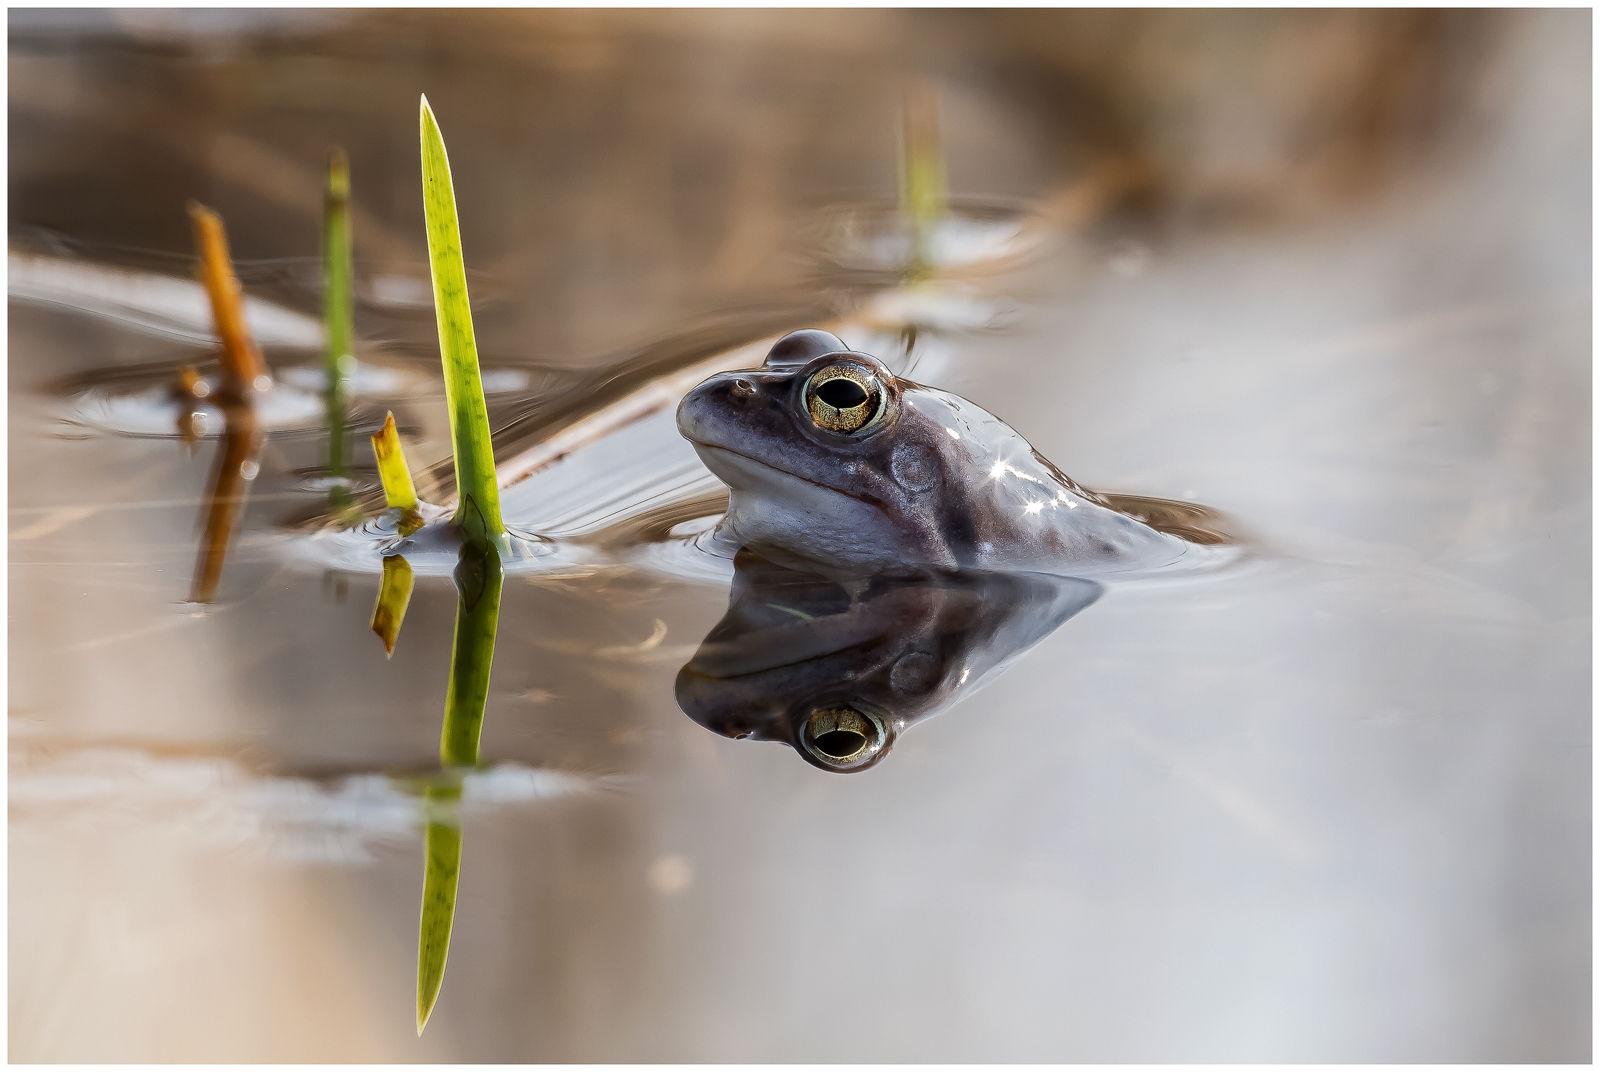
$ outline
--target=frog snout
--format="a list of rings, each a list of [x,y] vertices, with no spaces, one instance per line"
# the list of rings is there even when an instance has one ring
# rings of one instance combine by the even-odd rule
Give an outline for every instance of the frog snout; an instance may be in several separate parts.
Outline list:
[[[713,381],[707,381],[694,388],[681,400],[676,413],[676,424],[681,435],[692,442],[704,440],[707,423],[715,412],[714,407],[707,395],[707,389]]]
[[[754,408],[767,402],[766,387],[756,375],[747,373],[728,373],[712,377],[689,392],[679,404],[676,420],[679,433],[692,442],[717,443],[718,431],[727,427],[730,418],[740,411]]]

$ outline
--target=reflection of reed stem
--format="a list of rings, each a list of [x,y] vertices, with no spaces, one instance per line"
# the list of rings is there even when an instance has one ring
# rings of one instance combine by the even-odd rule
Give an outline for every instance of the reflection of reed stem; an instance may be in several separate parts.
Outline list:
[[[252,406],[242,403],[228,403],[223,406],[226,419],[224,438],[206,507],[203,541],[191,592],[191,602],[210,603],[215,597],[234,524],[247,496],[248,485],[255,475],[257,467],[256,457],[264,441],[265,436]]]
[[[342,149],[335,149],[330,158],[323,231],[323,316],[326,336],[325,353],[326,388],[325,397],[329,438],[328,464],[330,476],[349,480],[350,456],[347,439],[347,420],[349,380],[353,364],[352,240],[349,207],[349,185],[348,162]],[[347,482],[330,488],[330,500],[335,507],[348,506],[352,498]]]

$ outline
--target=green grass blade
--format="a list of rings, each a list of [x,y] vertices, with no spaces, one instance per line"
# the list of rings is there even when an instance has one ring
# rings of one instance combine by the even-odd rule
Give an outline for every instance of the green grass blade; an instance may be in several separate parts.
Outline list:
[[[900,162],[900,204],[902,217],[910,230],[911,250],[906,272],[907,282],[917,282],[932,276],[936,270],[932,248],[932,234],[948,212],[947,178],[938,127],[938,98],[933,88],[925,84],[911,87],[904,102]]]
[[[457,213],[447,155],[440,131],[425,96],[421,102],[421,152],[427,237],[456,474],[459,505],[454,520],[465,541],[489,543],[505,551],[509,548],[501,516],[489,422],[482,387],[466,282]]]
[[[462,855],[462,836],[455,805],[461,795],[459,785],[429,786],[425,791],[424,807],[427,818],[425,879],[419,931],[417,995],[417,1031],[420,1036],[433,1011],[442,983],[453,925]]]
[[[479,745],[491,672],[503,579],[500,555],[493,547],[462,547],[459,563],[454,575],[459,595],[452,657],[441,740],[441,761],[448,767],[475,766],[479,759]]]
[[[349,166],[343,150],[335,149],[331,155],[325,201],[322,256],[326,386],[325,397],[329,435],[329,472],[333,477],[348,478],[350,471],[350,453],[347,436],[349,381],[354,366],[353,349],[352,245],[349,206]],[[340,485],[331,492],[335,506],[349,505],[350,495],[348,485]]]
[[[414,586],[414,572],[405,558],[399,555],[389,555],[383,559],[383,577],[369,627],[383,640],[387,657],[392,656]]]

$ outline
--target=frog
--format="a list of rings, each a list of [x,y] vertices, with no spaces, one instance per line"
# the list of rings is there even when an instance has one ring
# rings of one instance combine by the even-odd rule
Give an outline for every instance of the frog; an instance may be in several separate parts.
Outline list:
[[[867,576],[893,569],[952,569],[1100,576],[1166,569],[1181,563],[1196,545],[1116,507],[1113,498],[1085,488],[1069,477],[1005,422],[963,397],[897,376],[877,357],[849,349],[839,337],[818,328],[787,333],[772,346],[761,368],[715,374],[691,390],[677,407],[676,425],[709,470],[729,487],[729,505],[715,532],[731,548],[751,548],[773,561],[839,576]]]
[[[675,694],[680,707],[698,725],[729,739],[785,743],[808,764],[832,773],[854,774],[878,767],[909,727],[945,710],[989,683],[1012,662],[1102,596],[1103,585],[1088,579],[1043,574],[904,569],[843,581],[815,572],[777,564],[746,548],[736,553],[728,610],[676,676]]]

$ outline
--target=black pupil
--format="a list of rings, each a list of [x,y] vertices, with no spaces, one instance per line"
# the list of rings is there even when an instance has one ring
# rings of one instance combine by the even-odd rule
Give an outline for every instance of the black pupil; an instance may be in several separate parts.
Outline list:
[[[861,385],[850,379],[841,377],[827,381],[817,389],[816,395],[821,401],[838,410],[852,409],[868,401],[868,393]]]
[[[866,742],[866,738],[861,734],[847,730],[832,730],[816,738],[814,742],[817,748],[825,754],[836,759],[844,759],[858,752]]]

